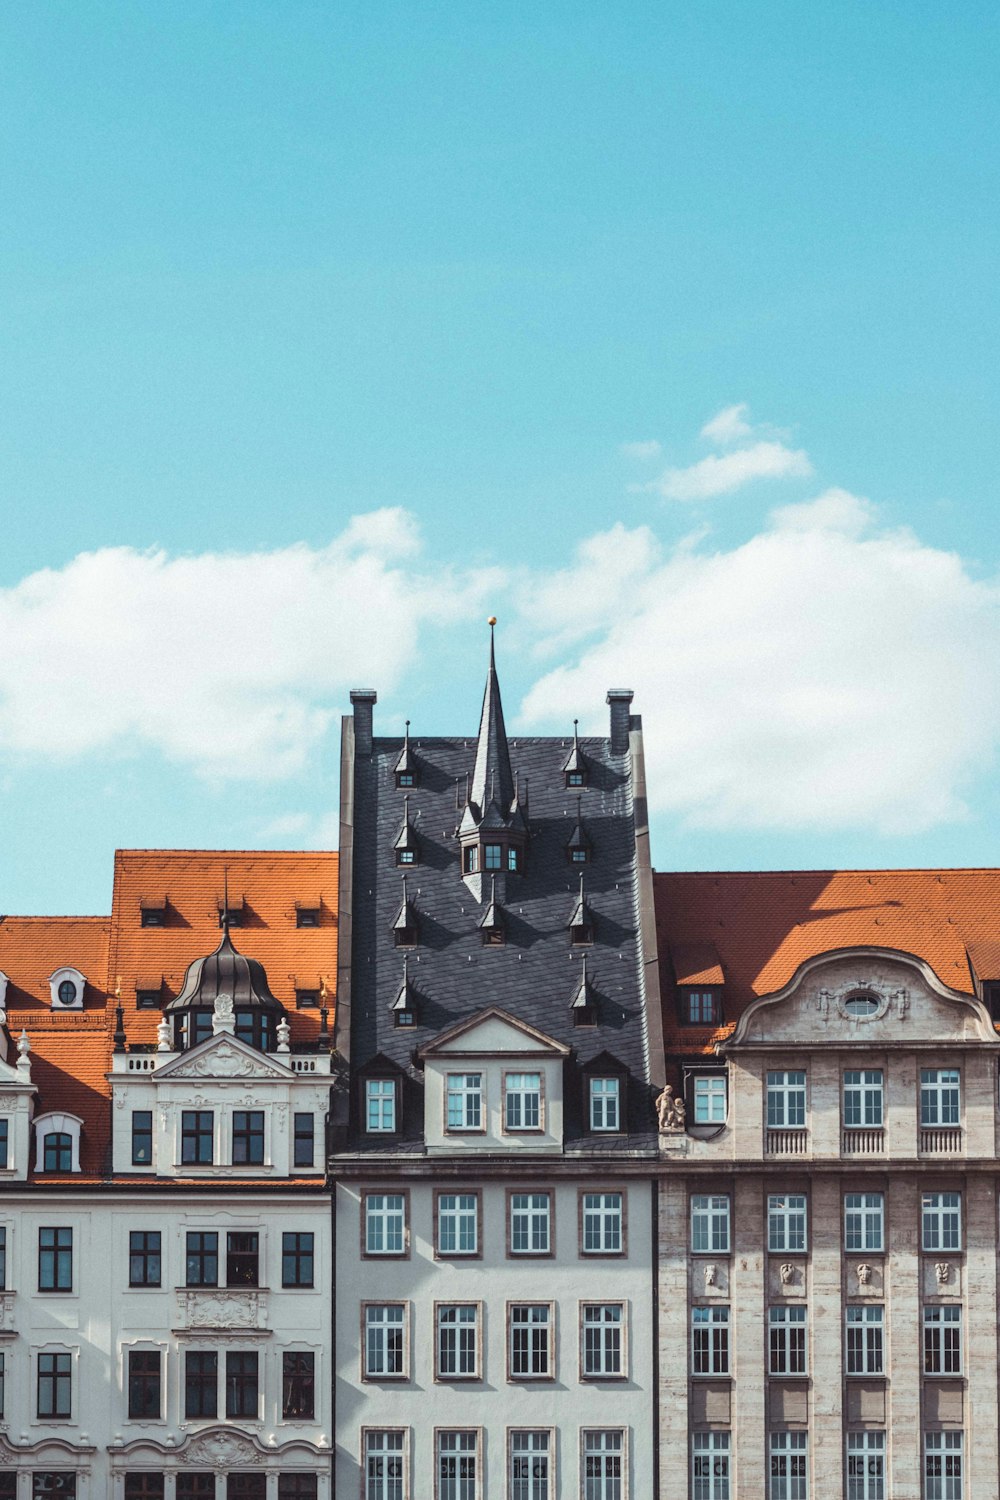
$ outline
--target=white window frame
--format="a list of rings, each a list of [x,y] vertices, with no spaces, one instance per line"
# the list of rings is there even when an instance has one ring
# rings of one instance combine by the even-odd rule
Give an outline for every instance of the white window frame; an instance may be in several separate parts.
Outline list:
[[[731,1434],[727,1431],[710,1431],[692,1433],[691,1474],[691,1500],[730,1500],[730,1478]]]
[[[792,1431],[776,1431],[771,1433],[769,1446],[770,1476],[768,1500],[808,1500],[808,1441],[806,1432]]]
[[[550,1191],[526,1191],[511,1191],[508,1199],[510,1220],[509,1227],[509,1252],[512,1257],[550,1255],[552,1248],[552,1202]],[[518,1245],[518,1238],[523,1238],[527,1243]]]
[[[33,1350],[31,1363],[32,1385],[30,1404],[33,1423],[77,1426],[79,1421],[78,1372],[79,1348],[56,1342],[41,1345]],[[66,1357],[69,1361],[69,1411],[62,1415],[42,1415],[39,1410],[40,1371],[39,1362],[43,1356]],[[50,1377],[54,1380],[64,1378],[56,1373]]]
[[[957,1192],[938,1192],[923,1192],[921,1202],[921,1248],[926,1251],[958,1251],[962,1248],[961,1194]]]
[[[885,1500],[886,1492],[885,1455],[885,1433],[877,1429],[847,1433],[847,1500]]]
[[[361,1447],[362,1487],[363,1500],[409,1500],[408,1430],[399,1428],[363,1428]],[[380,1465],[383,1473],[370,1473],[370,1464],[373,1460]],[[390,1464],[395,1467],[398,1462],[398,1473],[385,1473],[385,1467]]]
[[[963,1324],[962,1307],[959,1303],[946,1304],[926,1304],[923,1309],[923,1375],[937,1377],[958,1376],[964,1374]]]
[[[383,1256],[400,1257],[405,1255],[407,1243],[407,1208],[406,1195],[401,1193],[365,1192],[363,1199],[363,1215],[364,1253],[366,1257],[378,1257]],[[399,1224],[399,1246],[388,1242],[396,1237],[392,1232],[397,1220]],[[372,1231],[377,1227],[379,1231],[375,1238],[381,1241],[380,1245],[373,1246]],[[388,1200],[393,1200],[393,1207],[388,1206]],[[394,1206],[397,1199],[399,1206]]]
[[[396,1132],[397,1100],[397,1081],[391,1077],[365,1078],[365,1132],[369,1134],[391,1134]]]
[[[803,1129],[806,1124],[806,1072],[802,1070],[769,1070],[766,1075],[766,1120],[768,1129]]]
[[[600,1076],[591,1076],[588,1082],[590,1130],[597,1132],[618,1133],[621,1128],[621,1079],[618,1075]]]
[[[884,1305],[879,1303],[848,1304],[845,1310],[845,1365],[847,1376],[885,1375]]]
[[[543,1131],[543,1074],[539,1071],[505,1073],[503,1081],[503,1127],[505,1133],[539,1132]]]
[[[435,1379],[442,1382],[481,1380],[481,1338],[482,1308],[479,1302],[439,1302],[434,1306],[435,1336],[434,1357]]]
[[[367,1381],[398,1380],[407,1379],[407,1304],[403,1302],[368,1302],[364,1305],[362,1339],[363,1379]],[[398,1368],[390,1368],[397,1360],[398,1352]],[[398,1349],[393,1347],[398,1341]]]
[[[730,1372],[731,1347],[730,1318],[730,1307],[726,1304],[698,1305],[691,1307],[691,1373],[697,1376],[728,1376]]]
[[[620,1191],[582,1192],[580,1197],[581,1227],[581,1252],[585,1255],[623,1255],[625,1251],[625,1194]]]
[[[624,1378],[627,1372],[625,1358],[626,1330],[626,1311],[624,1302],[588,1302],[580,1302],[581,1367],[580,1380]]]
[[[551,1429],[511,1429],[508,1433],[508,1479],[507,1492],[508,1500],[551,1500],[554,1474],[554,1443]]]
[[[448,1428],[435,1430],[434,1441],[434,1500],[469,1500],[470,1493],[474,1500],[480,1500],[482,1493],[481,1428]],[[454,1477],[442,1474],[443,1462],[447,1458],[457,1459]],[[471,1459],[471,1475],[462,1475],[462,1459]]]
[[[724,1124],[727,1118],[728,1102],[728,1081],[726,1073],[693,1074],[692,1087],[693,1109],[693,1124]]]
[[[803,1304],[774,1304],[768,1308],[768,1373],[773,1376],[800,1378],[807,1376],[809,1370],[808,1347],[808,1329],[806,1309]]]
[[[480,1211],[480,1198],[476,1192],[439,1192],[436,1196],[436,1213],[437,1221],[436,1252],[439,1257],[474,1257],[479,1255],[480,1237],[479,1215]],[[464,1232],[471,1223],[473,1233],[471,1246]],[[446,1236],[454,1240],[452,1245],[445,1244]]]
[[[625,1500],[628,1470],[627,1431],[620,1428],[582,1428],[580,1434],[581,1500]],[[594,1465],[593,1471],[588,1470],[590,1460]]]
[[[63,1112],[49,1112],[35,1117],[31,1124],[35,1134],[35,1164],[37,1173],[44,1174],[44,1140],[50,1134],[66,1134],[70,1139],[71,1161],[70,1171],[75,1174],[80,1172],[80,1144],[83,1122],[79,1117]]]
[[[843,1072],[843,1124],[846,1129],[882,1129],[884,1122],[884,1075],[882,1069],[854,1069]]]
[[[696,1254],[725,1255],[730,1254],[731,1232],[731,1200],[729,1194],[694,1194],[690,1201],[691,1235],[691,1251]]]
[[[511,1382],[549,1381],[555,1379],[555,1305],[550,1302],[536,1302],[519,1301],[507,1303],[508,1345],[508,1363],[507,1378]],[[516,1347],[518,1333],[525,1335],[526,1347],[520,1351]],[[523,1356],[530,1368],[517,1370],[516,1365]],[[537,1364],[541,1364],[544,1354],[544,1368],[533,1368]]]
[[[924,1432],[924,1500],[964,1500],[964,1433],[959,1431]]]
[[[799,1193],[769,1195],[767,1201],[768,1231],[768,1249],[770,1253],[805,1253],[808,1247],[807,1195]]]
[[[447,1133],[482,1132],[485,1128],[485,1102],[483,1084],[483,1074],[478,1071],[446,1074],[445,1125]]]
[[[49,977],[51,1007],[54,1012],[79,1011],[83,1008],[86,979],[82,972],[71,966],[60,966]],[[71,982],[75,989],[74,998],[67,1003],[59,999],[59,987],[65,982]]]
[[[844,1194],[844,1244],[846,1252],[881,1253],[884,1249],[884,1192],[849,1192]]]
[[[953,1127],[961,1124],[961,1073],[957,1067],[921,1069],[920,1080],[920,1123],[922,1127]]]

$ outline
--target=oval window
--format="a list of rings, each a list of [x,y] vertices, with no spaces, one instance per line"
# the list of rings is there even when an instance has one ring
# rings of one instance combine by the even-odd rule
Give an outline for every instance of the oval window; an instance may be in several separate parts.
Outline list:
[[[844,1003],[844,1010],[848,1015],[865,1018],[874,1016],[879,1009],[880,1001],[872,994],[856,994],[846,999]]]
[[[60,1002],[65,1005],[70,1005],[76,1003],[77,993],[77,988],[75,983],[69,979],[61,981],[58,988],[58,997]]]

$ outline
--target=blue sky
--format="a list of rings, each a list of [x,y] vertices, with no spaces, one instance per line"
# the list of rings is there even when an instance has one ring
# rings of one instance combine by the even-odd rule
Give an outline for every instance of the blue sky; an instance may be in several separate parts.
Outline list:
[[[603,724],[605,687],[635,685],[655,779],[655,862],[661,867],[996,863],[999,831],[996,563],[999,16],[995,6],[906,3],[483,4],[31,3],[0,13],[2,440],[0,444],[0,911],[106,910],[114,846],[272,846],[329,843],[336,825],[337,720],[353,683],[380,688],[379,724],[441,732],[474,728],[484,663],[484,615],[496,611],[508,718],[525,731]]]

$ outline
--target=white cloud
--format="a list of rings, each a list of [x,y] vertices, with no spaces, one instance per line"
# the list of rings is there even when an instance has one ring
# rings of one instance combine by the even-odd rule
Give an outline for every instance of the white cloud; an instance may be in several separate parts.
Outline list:
[[[726,446],[750,436],[754,430],[748,420],[749,408],[747,403],[738,403],[722,409],[701,428],[700,436],[717,446]]]
[[[763,440],[721,456],[711,455],[685,468],[669,468],[647,488],[668,499],[690,501],[709,499],[734,492],[754,480],[802,477],[812,474],[812,467],[805,451],[789,449],[783,442]]]
[[[660,457],[662,453],[661,444],[655,440],[622,443],[620,450],[624,457],[637,461],[649,461]]]
[[[322,549],[298,545],[270,552],[169,557],[165,552],[110,548],[80,555],[61,569],[41,571],[0,592],[0,748],[13,756],[67,758],[89,753],[130,753],[149,746],[203,774],[277,780],[301,767],[352,686],[375,685],[388,692],[418,654],[425,627],[464,614],[484,583],[422,566],[417,525],[405,511],[388,509],[353,518],[339,537]]]
[[[764,531],[731,550],[681,547],[665,558],[633,537],[634,556],[646,559],[642,571],[633,570],[624,598],[618,578],[593,606],[610,621],[598,642],[584,645],[575,664],[560,666],[537,681],[522,707],[525,725],[563,725],[586,704],[601,704],[609,684],[633,685],[646,730],[650,802],[695,827],[817,829],[871,827],[888,834],[912,833],[967,815],[962,792],[969,777],[989,762],[1000,734],[1000,691],[995,664],[1000,652],[1000,596],[996,586],[971,579],[958,556],[924,545],[909,532],[878,530],[867,502],[840,490],[829,490],[810,504],[776,510]],[[592,539],[575,564],[586,589],[596,589],[590,557],[620,544],[611,533]],[[544,578],[534,580],[533,618],[543,619],[550,604]],[[552,583],[556,601],[573,589],[572,574],[562,571]]]

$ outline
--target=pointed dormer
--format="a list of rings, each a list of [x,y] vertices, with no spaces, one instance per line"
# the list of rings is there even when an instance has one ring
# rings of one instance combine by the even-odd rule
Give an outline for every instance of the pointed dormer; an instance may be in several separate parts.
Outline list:
[[[491,632],[489,666],[483,702],[475,763],[459,832],[462,849],[462,872],[477,900],[484,901],[483,877],[522,873],[528,827],[511,764],[495,661],[494,628],[497,620],[492,616],[489,621]]]
[[[418,770],[417,761],[410,745],[409,733],[410,721],[406,720],[406,724],[403,748],[394,768],[395,783],[397,788],[402,789],[415,787],[418,782]]]
[[[488,946],[503,946],[506,941],[506,921],[502,906],[496,896],[496,876],[491,879],[491,897],[479,926],[483,945]]]
[[[567,858],[572,865],[583,865],[590,862],[592,847],[586,831],[582,814],[582,799],[577,797],[577,816],[575,825],[566,847]]]
[[[402,981],[390,1009],[391,1010],[395,1027],[414,1027],[417,1019],[417,1004],[415,992],[408,971],[408,956],[404,956]]]
[[[594,939],[594,924],[593,915],[585,897],[584,884],[584,877],[581,872],[578,896],[570,915],[567,925],[570,935],[571,945],[576,946],[590,946]]]
[[[580,748],[578,732],[578,720],[575,719],[572,749],[563,766],[563,771],[566,789],[571,789],[586,786],[588,778],[588,769],[587,760]]]
[[[402,825],[394,843],[395,862],[397,866],[411,866],[419,863],[419,845],[416,833],[410,820],[409,803],[408,795],[404,800],[404,815]]]
[[[416,946],[418,941],[418,922],[415,907],[407,892],[407,879],[405,873],[402,878],[402,902],[392,925],[394,946],[404,948]]]
[[[575,988],[570,1003],[570,1009],[574,1026],[595,1026],[597,1022],[597,1002],[595,993],[588,977],[587,958],[585,953],[582,960],[581,976],[579,982]]]

